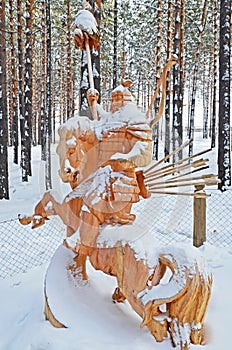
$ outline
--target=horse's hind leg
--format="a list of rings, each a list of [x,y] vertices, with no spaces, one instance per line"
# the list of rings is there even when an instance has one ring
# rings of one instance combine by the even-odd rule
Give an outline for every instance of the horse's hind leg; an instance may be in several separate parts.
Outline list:
[[[126,298],[121,291],[119,287],[116,287],[116,288],[112,296],[113,301],[116,302],[121,303],[119,302],[123,302],[127,299]]]
[[[79,251],[75,257],[74,256],[73,261],[74,263],[69,265],[70,272],[71,270],[75,276],[81,276],[81,279],[84,280],[88,280],[88,277],[86,269],[86,264],[87,254],[83,253],[82,253]]]

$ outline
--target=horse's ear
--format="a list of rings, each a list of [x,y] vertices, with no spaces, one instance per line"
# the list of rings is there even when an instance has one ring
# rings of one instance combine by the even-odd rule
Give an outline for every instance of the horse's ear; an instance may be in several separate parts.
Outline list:
[[[65,139],[66,138],[67,130],[67,129],[61,126],[58,130],[58,132],[60,139]]]
[[[73,129],[72,127],[70,130],[67,130],[66,135],[66,139],[68,140],[72,138],[74,130]]]

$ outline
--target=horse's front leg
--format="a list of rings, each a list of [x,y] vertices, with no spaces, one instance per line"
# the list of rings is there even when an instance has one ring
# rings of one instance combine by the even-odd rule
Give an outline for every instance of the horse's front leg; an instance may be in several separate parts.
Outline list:
[[[49,220],[47,216],[56,215],[56,211],[54,209],[54,199],[50,192],[45,192],[41,200],[36,205],[34,210],[34,214],[31,216],[23,215],[19,214],[18,216],[19,220],[22,225],[26,225],[32,223],[32,228],[35,228],[40,226],[44,224],[46,220]]]

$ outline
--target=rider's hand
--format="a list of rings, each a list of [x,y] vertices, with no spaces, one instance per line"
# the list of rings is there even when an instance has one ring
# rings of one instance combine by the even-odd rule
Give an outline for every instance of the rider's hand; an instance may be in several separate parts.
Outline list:
[[[88,89],[87,94],[87,99],[90,107],[92,107],[92,106],[96,100],[96,104],[97,103],[99,96],[99,92],[95,89]]]

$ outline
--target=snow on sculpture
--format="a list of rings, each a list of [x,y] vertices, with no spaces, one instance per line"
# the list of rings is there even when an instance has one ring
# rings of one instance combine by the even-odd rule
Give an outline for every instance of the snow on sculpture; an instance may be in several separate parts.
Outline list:
[[[98,92],[91,86],[87,96],[95,116],[94,121],[84,117],[71,117],[59,130],[60,141],[57,150],[60,162],[60,176],[63,181],[69,183],[71,187],[70,193],[60,201],[52,191],[46,192],[41,200],[36,206],[32,216],[19,218],[22,224],[31,224],[35,228],[45,223],[50,215],[59,215],[67,227],[66,238],[62,246],[58,248],[52,259],[45,278],[45,316],[56,327],[67,327],[66,321],[57,311],[60,304],[70,302],[62,294],[52,278],[59,268],[60,277],[65,272],[66,289],[70,284],[70,279],[66,273],[70,273],[81,288],[85,288],[88,278],[86,263],[87,257],[94,268],[116,278],[118,285],[112,297],[115,302],[122,302],[127,299],[134,310],[142,318],[141,327],[146,326],[157,341],[161,342],[169,336],[173,345],[182,350],[188,349],[190,343],[201,344],[203,340],[205,315],[211,291],[212,279],[196,252],[186,251],[182,248],[174,249],[170,246],[163,248],[155,248],[153,234],[144,232],[144,228],[138,225],[133,210],[134,203],[139,203],[142,199],[149,201],[152,193],[165,193],[166,188],[178,188],[195,184],[213,185],[218,182],[214,175],[207,175],[189,178],[189,173],[204,169],[208,160],[202,159],[189,163],[189,157],[178,162],[160,167],[161,163],[180,149],[186,147],[186,143],[161,161],[151,165],[152,157],[152,126],[161,118],[163,106],[164,92],[161,101],[161,106],[155,118],[150,119],[148,114],[141,113],[134,102],[129,89],[132,82],[126,79],[112,92],[110,112],[106,112],[97,104]],[[78,27],[75,33],[75,40],[81,48],[88,47],[89,41],[86,37],[96,34],[95,26],[83,24],[82,19],[90,19],[90,23],[95,23],[87,12],[80,12],[76,22]],[[158,86],[165,85],[167,72],[176,60],[171,60],[167,64]],[[167,285],[161,284],[162,279],[169,269],[170,275]],[[141,232],[140,238],[135,238],[135,232]],[[204,194],[192,193],[193,196],[205,196]]]
[[[90,43],[89,42],[90,47],[95,49],[96,51],[99,47],[99,32],[97,27],[97,23],[95,18],[91,12],[87,10],[84,9],[79,11],[76,17],[75,22],[75,27],[74,31],[75,43],[76,48],[81,48],[79,49],[85,50],[86,48],[85,39],[85,33],[86,33],[89,39]]]

